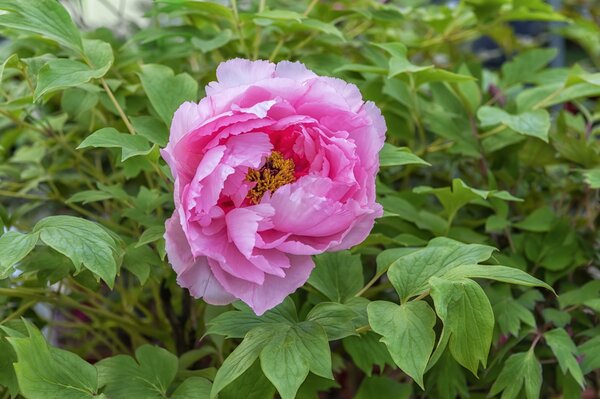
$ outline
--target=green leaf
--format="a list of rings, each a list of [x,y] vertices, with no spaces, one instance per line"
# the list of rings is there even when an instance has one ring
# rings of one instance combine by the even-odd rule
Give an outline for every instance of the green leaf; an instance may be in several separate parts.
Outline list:
[[[210,381],[204,378],[198,377],[189,377],[177,388],[169,398],[174,399],[190,399],[207,398],[209,397],[212,385]]]
[[[273,399],[275,392],[275,388],[262,372],[259,362],[257,360],[254,364],[232,383],[223,389],[219,394],[219,399],[239,399],[240,392],[244,392],[244,399]]]
[[[24,397],[40,399],[52,399],[57,398],[72,399],[95,398],[98,388],[98,375],[94,367],[73,353],[63,350],[49,347],[40,332],[29,322],[25,322],[28,333],[27,337],[13,335],[7,339],[17,355],[18,361],[14,366],[21,393]]]
[[[127,355],[119,355],[99,361],[96,365],[99,376],[99,382],[105,394],[111,399],[144,398],[164,398],[170,385],[174,380],[178,367],[177,357],[166,350],[152,345],[143,345],[135,350],[136,360]]]
[[[350,307],[343,304],[331,302],[321,302],[314,307],[308,314],[306,318],[307,320],[316,322],[318,324],[325,330],[329,340],[337,340],[352,335],[357,335],[353,321],[359,314]]]
[[[516,132],[525,135],[536,137],[548,143],[548,133],[550,129],[550,115],[546,110],[540,109],[532,111],[527,111],[514,116],[499,108],[487,106],[484,106],[478,109],[477,115],[483,127],[496,126],[500,124],[504,125]]]
[[[305,17],[298,13],[293,11],[285,10],[277,9],[279,10],[268,10],[258,13],[254,15],[256,18],[277,20],[288,21],[292,21],[301,22]]]
[[[401,257],[391,265],[388,271],[388,277],[401,298],[403,302],[426,291],[429,286],[428,282],[432,276],[442,276],[451,270],[462,265],[476,264],[488,259],[495,250],[493,247],[476,244],[464,244],[447,238],[439,237],[430,241],[427,247]]]
[[[469,278],[482,278],[494,280],[531,287],[543,287],[553,292],[554,292],[553,288],[544,282],[519,269],[512,267],[497,265],[471,265],[461,265],[451,270],[444,274],[444,278],[452,279]]]
[[[564,309],[570,306],[575,305],[581,305],[589,301],[600,297],[600,280],[592,280],[580,287],[572,290],[560,293],[558,300],[561,309]]]
[[[584,386],[584,379],[582,371],[576,358],[579,354],[579,351],[565,330],[561,328],[557,328],[544,333],[544,338],[559,362],[560,368],[565,375],[568,371],[578,384],[583,388]]]
[[[516,337],[518,337],[522,322],[532,327],[537,326],[532,312],[517,300],[513,299],[512,297],[508,297],[493,305],[493,309],[496,321],[500,329],[503,334],[511,334]]]
[[[83,47],[79,31],[71,19],[68,13],[59,2],[52,0],[30,0],[26,1],[16,0],[0,0],[0,9],[9,12],[0,16],[0,26],[34,33],[56,41],[62,45],[78,52],[82,51]]]
[[[99,130],[86,137],[77,148],[78,149],[91,147],[100,148],[121,148],[122,152],[121,161],[125,161],[127,159],[137,155],[146,155],[151,151],[151,147],[147,139],[139,135],[134,135],[122,133],[111,127],[107,127]]]
[[[368,311],[369,323],[374,331],[384,337],[380,340],[385,343],[394,361],[400,369],[410,376],[424,389],[423,378],[424,373],[435,344],[435,333],[433,329],[436,322],[436,317],[434,312],[425,301],[413,301],[399,305],[385,301],[376,301],[368,304]]]
[[[14,265],[20,261],[32,251],[38,241],[39,235],[34,233],[30,234],[24,234],[14,231],[9,231],[0,236],[0,280],[7,277],[11,272]]]
[[[342,342],[344,349],[350,356],[353,362],[368,376],[372,376],[373,366],[376,365],[382,371],[386,365],[392,366],[394,363],[386,347],[380,340],[380,336],[372,332],[368,332],[359,336],[352,336],[344,338]]]
[[[92,66],[86,64],[79,61],[68,59],[59,59],[51,60],[40,69],[34,95],[34,101],[36,101],[45,94],[71,87],[81,86],[93,79],[97,79],[103,77],[110,68],[114,60],[112,49],[110,44],[97,40],[85,40],[83,43],[85,52]]]
[[[135,132],[149,140],[151,142],[161,147],[165,147],[168,143],[169,133],[168,131],[158,118],[150,116],[141,116],[137,117],[130,117],[130,120],[134,128]]]
[[[155,64],[142,65],[142,71],[139,76],[144,89],[152,105],[160,117],[168,127],[170,126],[173,115],[176,110],[183,102],[195,100],[198,92],[198,82],[186,73],[175,75],[172,69],[166,66]]]
[[[543,67],[556,57],[557,51],[555,48],[550,48],[546,49],[533,49],[522,53],[513,58],[512,60],[502,65],[502,83],[503,87],[508,87],[517,83],[526,82],[531,82]]]
[[[287,297],[280,305],[266,312],[261,316],[257,316],[247,305],[240,303],[235,303],[239,310],[226,312],[221,314],[210,321],[208,325],[207,334],[216,334],[225,336],[227,338],[243,338],[252,329],[260,326],[274,328],[281,325],[285,326],[289,326],[298,322],[298,318],[294,302],[291,298]]]
[[[109,199],[114,198],[112,194],[103,191],[95,190],[88,190],[82,191],[77,193],[73,195],[66,201],[67,203],[80,202],[84,204],[84,205],[90,203]]]
[[[5,387],[11,397],[16,397],[19,391],[19,387],[13,364],[17,362],[17,356],[10,343],[5,338],[4,332],[0,329],[0,352],[3,356],[0,356],[0,386]]]
[[[600,189],[600,168],[596,168],[594,169],[584,170],[583,173],[585,182],[593,189]]]
[[[294,399],[298,389],[310,371],[325,378],[333,379],[331,368],[331,356],[326,334],[324,329],[316,323],[308,321],[290,327],[277,329],[274,334],[260,353],[261,367],[266,376],[273,384],[283,399]]]
[[[262,350],[275,333],[274,329],[265,326],[261,326],[253,329],[247,333],[242,342],[225,360],[219,369],[215,377],[210,395],[211,399],[216,398],[220,391],[240,376],[249,369],[259,356]]]
[[[430,280],[431,288],[431,295],[434,301],[436,311],[450,335],[449,342],[450,352],[457,361],[476,375],[480,363],[485,367],[491,343],[494,324],[494,316],[491,305],[482,288],[472,280],[466,279],[454,281],[449,281],[433,276]]]
[[[538,399],[542,383],[542,369],[541,365],[535,356],[533,349],[531,349],[527,352],[514,354],[509,357],[498,377],[492,386],[490,391],[490,395],[496,395],[502,391],[501,399],[516,399],[523,386],[527,399]]]
[[[364,285],[360,256],[356,255],[352,255],[347,251],[342,251],[338,252],[321,254],[315,258],[316,266],[307,282],[321,292],[332,301],[342,303],[355,295]]]
[[[70,216],[50,216],[38,222],[33,229],[33,233],[38,233],[42,242],[71,259],[76,269],[80,271],[82,265],[104,280],[111,288],[117,272],[117,266],[114,255],[118,252],[118,248],[113,238],[104,230],[94,223],[84,219]]]
[[[346,40],[343,34],[333,23],[329,23],[316,19],[303,19],[301,22],[303,26],[310,28],[323,33],[335,36],[344,41]]]
[[[412,391],[410,384],[402,384],[389,377],[383,376],[374,376],[364,378],[354,398],[357,399],[408,399],[411,397]]]
[[[583,355],[583,360],[581,364],[581,369],[584,374],[587,374],[591,372],[600,368],[600,336],[596,336],[582,344],[578,348],[579,352]]]
[[[498,198],[507,201],[523,201],[505,191],[500,191],[494,190],[490,191],[477,189],[470,187],[460,179],[456,178],[452,180],[452,187],[433,188],[426,186],[420,186],[413,189],[414,192],[420,194],[434,194],[443,206],[445,215],[447,215],[449,221],[452,221],[459,209],[475,200],[485,200],[489,198]]]
[[[146,244],[154,242],[162,239],[165,233],[165,228],[163,224],[158,226],[152,226],[147,229],[143,232],[135,246],[138,247],[142,246]]]
[[[211,39],[206,40],[195,37],[191,37],[191,43],[194,47],[198,49],[204,53],[208,53],[222,47],[232,40],[234,36],[231,30],[226,29],[219,32]]]
[[[380,167],[396,166],[400,166],[410,164],[417,164],[431,166],[430,164],[411,152],[407,147],[397,147],[392,145],[386,142],[379,154],[380,162]]]
[[[545,232],[550,231],[556,220],[556,217],[553,211],[548,207],[544,207],[536,209],[532,212],[523,220],[517,223],[512,224],[519,229],[534,232]]]

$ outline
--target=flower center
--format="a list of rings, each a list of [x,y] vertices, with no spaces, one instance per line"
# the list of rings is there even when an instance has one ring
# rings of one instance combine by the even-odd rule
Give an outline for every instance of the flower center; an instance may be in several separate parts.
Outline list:
[[[247,197],[250,202],[254,204],[259,204],[263,196],[267,191],[272,194],[280,187],[296,180],[294,175],[295,165],[292,159],[285,159],[281,153],[277,151],[273,151],[264,164],[260,169],[249,169],[246,176],[246,180],[250,182],[256,182],[256,184],[248,193]]]

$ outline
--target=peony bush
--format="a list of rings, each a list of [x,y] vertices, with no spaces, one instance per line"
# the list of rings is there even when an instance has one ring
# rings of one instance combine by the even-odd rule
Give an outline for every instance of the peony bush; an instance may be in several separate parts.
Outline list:
[[[210,399],[533,398],[593,398],[600,392],[599,270],[600,108],[600,9],[595,1],[564,1],[555,8],[541,0],[436,2],[432,1],[216,1],[172,0],[140,1],[143,18],[135,19],[105,0],[93,5],[114,15],[115,21],[93,29],[80,11],[90,5],[68,0],[0,0],[0,255],[0,398]]]

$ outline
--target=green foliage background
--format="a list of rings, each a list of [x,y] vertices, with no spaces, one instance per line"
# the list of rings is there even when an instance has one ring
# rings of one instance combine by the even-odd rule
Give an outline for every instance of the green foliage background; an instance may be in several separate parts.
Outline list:
[[[310,1],[270,0],[219,3],[179,0],[158,0],[147,7],[148,26],[122,38],[106,28],[83,32],[56,0],[0,0],[0,28],[7,40],[0,46],[0,225],[4,227],[0,242],[0,398],[271,398],[278,392],[282,398],[503,398],[596,397],[600,388],[600,284],[598,228],[600,175],[600,6],[594,1],[566,1],[559,11],[540,0],[463,0],[450,7],[422,0],[380,2],[371,0]],[[245,306],[214,307],[193,299],[176,284],[164,252],[164,220],[172,211],[172,181],[157,149],[166,144],[171,115],[183,100],[198,100],[220,61],[235,57],[301,61],[316,72],[351,81],[383,110],[389,129],[378,184],[378,196],[386,211],[367,240],[350,251],[321,255],[308,283],[275,309],[258,318]],[[544,48],[552,34],[567,39],[566,66],[548,67],[558,55],[556,49]],[[546,32],[525,39],[513,30],[518,21],[538,21]],[[473,51],[473,42],[486,35],[499,46],[488,52]]]

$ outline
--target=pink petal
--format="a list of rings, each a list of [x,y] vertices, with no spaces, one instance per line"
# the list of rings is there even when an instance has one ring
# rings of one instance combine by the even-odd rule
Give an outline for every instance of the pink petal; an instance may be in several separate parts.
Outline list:
[[[253,284],[247,281],[235,278],[223,272],[216,262],[209,260],[209,265],[215,276],[227,291],[243,301],[251,307],[257,315],[261,315],[266,311],[280,304],[286,296],[292,293],[306,282],[314,266],[314,262],[310,256],[301,256],[289,255],[291,265],[286,271],[286,276],[283,278],[271,275],[266,275],[262,285]]]
[[[179,218],[174,214],[166,223],[166,229],[165,236],[166,248],[171,265],[178,275],[177,281],[180,285],[189,289],[191,294],[197,298],[203,297],[206,302],[216,305],[224,305],[234,301],[235,297],[228,293],[216,279],[209,268],[207,259],[205,257],[193,258],[186,238],[179,222]]]

